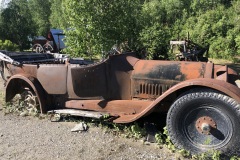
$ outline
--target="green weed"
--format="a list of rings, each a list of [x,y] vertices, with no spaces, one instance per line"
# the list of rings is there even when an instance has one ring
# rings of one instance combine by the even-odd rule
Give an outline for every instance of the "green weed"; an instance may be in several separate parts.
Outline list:
[[[231,160],[240,160],[240,157],[234,156],[229,159]]]
[[[32,108],[27,107],[25,102],[22,100],[20,95],[18,93],[11,101],[3,104],[3,111],[5,114],[14,113],[15,113],[21,116],[32,116],[36,117],[40,116],[40,114],[38,110],[37,109],[38,106],[35,107],[37,108],[34,108],[30,107]]]
[[[194,155],[192,155],[192,159],[203,160],[221,160],[221,152],[216,150],[210,150],[208,151],[200,154]]]

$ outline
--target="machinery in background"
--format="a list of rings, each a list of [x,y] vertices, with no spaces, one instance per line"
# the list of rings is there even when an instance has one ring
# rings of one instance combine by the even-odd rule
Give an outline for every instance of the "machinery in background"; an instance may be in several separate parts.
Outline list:
[[[47,35],[47,37],[40,36],[36,37],[33,41],[33,44],[32,51],[38,53],[60,53],[62,49],[66,48],[65,44],[64,43],[65,33],[64,35],[63,30],[57,29],[50,29],[50,30]]]

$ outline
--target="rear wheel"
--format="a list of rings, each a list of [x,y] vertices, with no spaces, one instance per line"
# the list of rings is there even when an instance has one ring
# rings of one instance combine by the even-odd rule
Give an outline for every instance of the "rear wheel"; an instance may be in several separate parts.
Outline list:
[[[200,153],[205,152],[211,150],[219,150],[223,153],[230,155],[240,155],[240,136],[239,132],[240,124],[240,104],[233,99],[225,95],[209,90],[204,90],[202,91],[196,91],[190,92],[182,96],[175,101],[171,107],[168,113],[167,118],[167,127],[170,138],[177,148],[185,149],[193,153]]]

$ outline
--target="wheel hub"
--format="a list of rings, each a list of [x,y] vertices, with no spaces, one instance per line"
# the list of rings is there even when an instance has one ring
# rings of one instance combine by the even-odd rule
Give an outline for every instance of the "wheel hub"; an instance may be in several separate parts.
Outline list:
[[[196,122],[196,126],[195,124],[197,130],[198,130],[199,133],[203,134],[208,135],[210,134],[212,129],[216,129],[217,127],[217,126],[214,120],[211,118],[207,116],[202,116],[204,117],[200,117]]]

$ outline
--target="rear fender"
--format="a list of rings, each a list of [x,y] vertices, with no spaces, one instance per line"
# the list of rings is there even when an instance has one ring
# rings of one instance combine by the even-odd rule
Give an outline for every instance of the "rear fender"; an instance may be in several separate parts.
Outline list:
[[[202,88],[200,87],[215,89],[213,90],[219,91],[225,94],[234,99],[240,103],[240,90],[238,87],[224,81],[220,80],[204,78],[200,78],[198,79],[194,79],[185,81],[177,84],[165,92],[148,106],[146,107],[140,112],[134,115],[129,115],[121,117],[115,120],[114,121],[114,122],[119,123],[129,123],[134,121],[144,116],[145,115],[147,115],[153,111],[165,98],[174,93],[175,93],[178,95],[179,95],[187,90],[195,88]]]
[[[21,91],[22,88],[26,87],[30,87],[36,95],[38,97],[39,101],[40,108],[41,112],[42,113],[46,112],[45,104],[46,102],[46,97],[45,99],[46,93],[45,95],[44,90],[40,84],[37,80],[36,78],[32,77],[29,75],[23,75],[17,74],[19,75],[10,76],[12,77],[8,79],[6,86],[6,92],[5,101],[8,102],[17,94]]]

